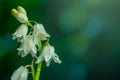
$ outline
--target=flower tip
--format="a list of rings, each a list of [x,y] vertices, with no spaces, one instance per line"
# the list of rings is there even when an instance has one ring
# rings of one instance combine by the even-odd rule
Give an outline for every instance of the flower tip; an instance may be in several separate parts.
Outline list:
[[[63,62],[61,60],[57,63],[61,64]]]
[[[26,11],[23,7],[19,6],[17,6],[18,13],[19,12],[20,12],[26,15]]]
[[[35,64],[37,64],[43,61],[38,58],[37,59],[35,62]]]
[[[21,6],[17,6],[17,9],[22,9],[20,8],[25,9]]]
[[[15,8],[11,10],[11,14],[14,16],[15,16],[19,13],[18,12]]]
[[[49,33],[46,34],[48,38],[51,37]]]

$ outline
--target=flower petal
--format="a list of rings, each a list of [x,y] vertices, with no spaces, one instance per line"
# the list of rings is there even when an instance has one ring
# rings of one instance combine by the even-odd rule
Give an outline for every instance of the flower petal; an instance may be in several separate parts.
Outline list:
[[[20,67],[15,71],[11,77],[11,80],[19,80],[19,76],[21,73],[21,71],[25,68],[22,66]]]
[[[16,16],[16,18],[20,23],[24,23],[28,22],[28,18],[25,14],[21,13],[17,13],[19,14]]]
[[[11,35],[13,35],[13,39],[18,39],[19,43],[20,41],[21,43],[26,36],[28,31],[28,27],[24,24],[21,24],[15,32],[15,33]]]
[[[54,47],[49,45],[50,44],[47,45],[44,47],[42,52],[40,56],[37,58],[36,63],[42,62],[44,59],[46,63],[47,68],[49,66],[52,60],[54,60],[54,62],[59,63],[60,65],[61,61],[58,56],[55,52]]]
[[[48,36],[49,37],[51,36],[47,33],[42,24],[36,24],[35,23],[33,32],[34,40],[34,41],[37,45],[38,43],[38,41],[41,40],[47,40]]]
[[[54,53],[53,58],[54,62],[61,64],[61,61],[56,53]]]
[[[21,6],[17,6],[17,8],[18,12],[22,13],[26,15],[27,15],[26,10],[22,7]]]
[[[21,73],[20,78],[19,80],[27,80],[28,74],[28,69],[24,68]]]
[[[43,61],[44,60],[44,56],[41,54],[37,59],[35,63],[38,63]]]

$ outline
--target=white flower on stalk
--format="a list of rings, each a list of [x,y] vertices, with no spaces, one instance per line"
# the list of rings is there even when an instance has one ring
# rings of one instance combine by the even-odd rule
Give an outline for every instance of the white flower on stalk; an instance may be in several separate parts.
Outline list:
[[[41,24],[36,24],[35,23],[33,32],[34,40],[34,41],[37,45],[38,43],[38,41],[41,40],[47,40],[48,36],[49,38],[50,36],[46,31],[44,28],[45,27]]]
[[[32,57],[36,57],[37,49],[33,41],[33,36],[31,35],[27,35],[23,41],[21,45],[17,50],[19,51],[18,54],[19,55],[21,55],[21,57],[25,57],[26,56],[30,53],[32,56]]]
[[[22,42],[23,40],[23,38],[24,40],[26,36],[28,31],[28,27],[24,24],[21,24],[14,34],[13,35],[13,39],[17,39],[19,41],[17,42]]]
[[[25,9],[20,6],[18,6],[17,9],[12,9],[12,14],[15,18],[16,16],[16,18],[20,23],[24,23],[28,22],[28,19]]]
[[[27,80],[28,74],[28,69],[26,69],[26,68],[22,66],[20,67],[15,71],[11,77],[11,80]]]
[[[58,56],[55,52],[54,47],[49,45],[50,44],[46,45],[43,49],[43,50],[41,54],[37,59],[35,63],[38,63],[43,61],[44,59],[46,63],[46,66],[49,66],[52,59],[53,59],[53,61],[60,64],[61,62],[61,61]]]

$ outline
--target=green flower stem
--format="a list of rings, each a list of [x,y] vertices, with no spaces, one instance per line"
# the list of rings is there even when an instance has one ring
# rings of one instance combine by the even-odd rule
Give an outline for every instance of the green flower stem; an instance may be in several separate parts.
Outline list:
[[[34,62],[35,58],[34,57],[31,64],[32,76],[34,80],[35,75],[34,64]]]
[[[39,80],[41,72],[42,62],[41,62],[39,63],[38,63],[36,72],[34,80]],[[39,49],[39,53],[43,52],[42,51],[42,44],[40,40],[38,43],[39,47],[38,51]]]
[[[31,28],[35,27],[29,22],[26,22],[26,25],[31,27]]]
[[[25,68],[31,67],[31,65],[26,65]]]
[[[41,61],[37,66],[37,68],[34,80],[39,80],[41,71],[42,63]]]

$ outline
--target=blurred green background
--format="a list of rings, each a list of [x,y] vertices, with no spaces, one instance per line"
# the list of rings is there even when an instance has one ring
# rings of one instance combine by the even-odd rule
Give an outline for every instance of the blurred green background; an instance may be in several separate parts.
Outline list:
[[[17,28],[21,24],[12,16],[11,15],[11,9],[14,8],[19,5],[23,6],[27,11],[28,16],[29,20],[34,20],[41,23],[45,26],[46,31],[51,34],[52,38],[51,36],[50,42],[54,47],[55,45],[56,52],[59,56],[62,61],[62,64],[60,65],[53,62],[51,63],[50,67],[47,68],[43,62],[43,64],[41,76],[41,80],[120,80],[120,0],[0,0],[0,80],[10,80],[10,78],[14,70],[18,68],[18,67],[22,65],[29,64],[31,61],[31,57],[30,55],[24,58],[21,58],[21,57],[17,55],[17,49],[15,48],[18,48],[20,44],[16,41],[12,39],[12,35]],[[30,78],[27,80],[31,80]]]

